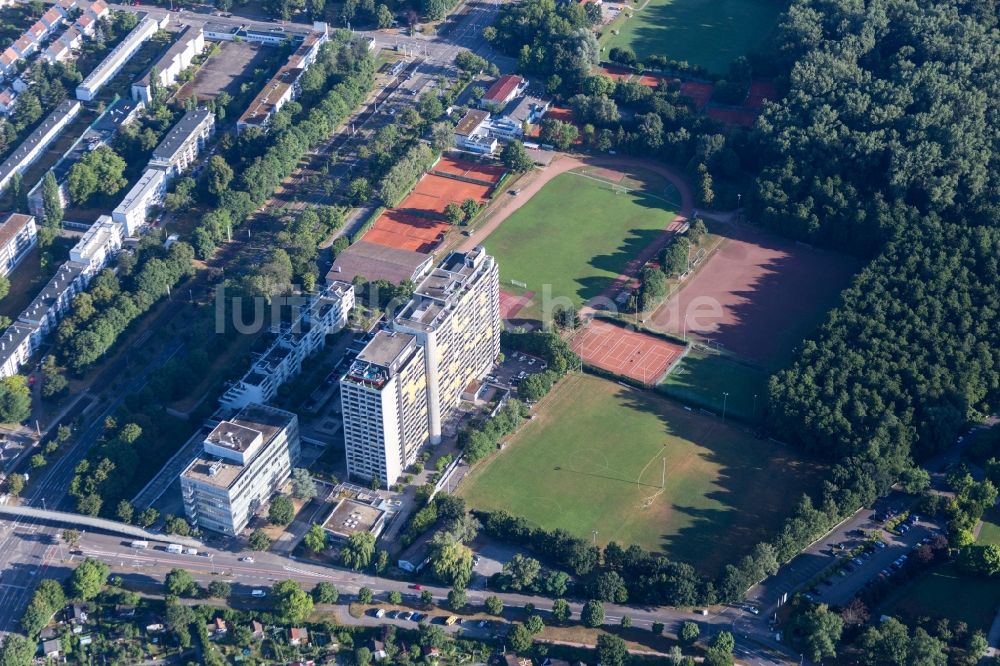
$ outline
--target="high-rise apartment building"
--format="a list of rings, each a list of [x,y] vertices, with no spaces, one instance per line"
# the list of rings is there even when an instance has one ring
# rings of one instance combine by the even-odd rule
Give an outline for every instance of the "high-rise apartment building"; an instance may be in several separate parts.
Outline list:
[[[381,331],[363,349],[340,382],[345,446],[348,471],[354,477],[364,479],[378,478],[386,488],[396,481],[408,465],[414,462],[418,450],[428,439],[428,425],[424,351],[413,335]]]
[[[420,282],[411,298],[391,323],[392,332],[382,331],[371,340],[341,381],[344,430],[348,471],[353,477],[367,479],[376,476],[388,487],[397,480],[425,442],[440,443],[443,425],[459,406],[463,392],[470,384],[488,374],[499,353],[501,323],[499,315],[499,275],[496,261],[480,247],[465,253],[454,253]]]

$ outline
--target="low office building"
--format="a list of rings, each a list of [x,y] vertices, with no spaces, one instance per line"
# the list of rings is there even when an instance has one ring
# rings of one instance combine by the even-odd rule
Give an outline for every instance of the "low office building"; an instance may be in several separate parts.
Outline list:
[[[315,296],[309,297],[295,320],[290,325],[277,328],[277,337],[267,350],[256,360],[244,376],[229,387],[220,399],[221,407],[228,409],[238,409],[252,403],[266,404],[273,399],[282,385],[300,373],[304,362],[325,345],[327,336],[343,329],[354,306],[355,301],[353,287],[347,283],[335,282]]]
[[[386,280],[395,285],[407,280],[415,281],[427,273],[431,266],[432,258],[429,254],[396,248],[361,240],[352,244],[336,256],[334,263],[326,277],[328,283],[339,281],[351,283],[359,276],[369,281]]]
[[[415,336],[404,333],[380,331],[362,350],[340,382],[343,425],[347,470],[350,477],[366,481],[376,478],[383,487],[390,487],[416,459],[419,449],[428,440],[428,406],[424,351]]]
[[[456,145],[459,149],[479,154],[493,154],[497,149],[498,141],[490,135],[488,127],[491,113],[483,110],[470,109],[456,126],[454,130]]]
[[[170,178],[184,171],[196,160],[199,153],[214,133],[215,123],[215,114],[207,109],[201,108],[187,112],[154,150],[148,164],[149,168],[159,168],[167,171]]]
[[[492,117],[489,130],[492,135],[502,140],[513,140],[523,138],[525,127],[538,124],[550,108],[551,101],[529,95],[525,95],[510,103],[500,116]]]
[[[112,212],[112,219],[122,224],[126,236],[133,237],[145,225],[148,217],[153,208],[161,204],[167,188],[167,172],[159,168],[148,168],[137,183],[131,188],[122,201]]]
[[[491,85],[484,95],[479,99],[479,107],[486,109],[500,109],[512,101],[526,90],[528,82],[520,76],[514,75],[504,75]]]
[[[321,525],[332,540],[346,542],[354,534],[360,532],[370,532],[377,538],[385,527],[387,512],[383,509],[368,503],[349,498],[341,498]]]
[[[62,131],[79,113],[81,106],[77,100],[65,100],[56,107],[46,118],[18,147],[0,166],[0,191],[4,190],[15,173],[23,173],[59,135]]]
[[[82,101],[90,101],[94,99],[101,88],[114,77],[141,47],[148,40],[162,27],[168,23],[170,16],[164,16],[161,21],[147,15],[137,25],[76,88],[76,98]]]
[[[100,217],[84,234],[77,243],[70,251],[70,261],[86,266],[84,273],[89,276],[93,276],[102,269],[121,248],[123,243],[123,225],[113,221],[110,216],[105,215]]]
[[[299,83],[302,75],[315,61],[323,44],[328,41],[328,26],[324,23],[316,22],[312,31],[305,36],[302,42],[289,59],[267,83],[258,95],[253,100],[237,122],[237,130],[242,131],[250,127],[265,128],[272,117],[288,102],[296,98],[299,92]]]
[[[157,83],[161,89],[168,87],[176,81],[178,75],[192,63],[195,57],[203,51],[205,46],[205,37],[203,29],[192,25],[184,28],[177,39],[148,71],[131,86],[132,97],[147,104],[151,103],[152,93],[152,75],[155,70],[158,78]]]
[[[202,453],[197,456],[179,476],[186,515],[192,526],[232,536],[240,534],[256,511],[290,478],[291,471],[298,461],[300,453],[300,439],[298,417],[293,413],[257,404],[245,406],[233,419],[221,421],[204,440]]]
[[[0,275],[9,275],[13,270],[37,243],[37,228],[34,216],[11,213],[0,223]]]

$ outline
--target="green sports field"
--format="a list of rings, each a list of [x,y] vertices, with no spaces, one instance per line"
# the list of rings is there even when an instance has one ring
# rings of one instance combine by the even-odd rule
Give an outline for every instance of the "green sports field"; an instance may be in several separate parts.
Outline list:
[[[496,257],[500,267],[502,288],[513,293],[522,291],[512,285],[511,280],[527,284],[526,290],[535,293],[534,303],[517,316],[525,318],[538,318],[545,285],[551,285],[551,296],[568,298],[578,306],[600,293],[637,253],[655,239],[668,225],[675,215],[680,198],[675,188],[666,180],[644,172],[631,174],[625,186],[643,188],[616,194],[610,182],[572,172],[556,176],[487,238],[485,245],[489,253]]]
[[[757,421],[766,409],[768,372],[747,363],[719,354],[692,350],[674,368],[658,387],[666,394],[688,404],[722,415],[723,408],[730,417],[749,422]]]
[[[601,43],[607,50],[613,47],[632,47],[640,60],[656,54],[702,66],[717,74],[725,74],[731,61],[760,47],[769,36],[784,3],[775,0],[650,0],[642,9],[634,10],[632,18],[620,17],[603,29],[604,33]]]
[[[896,592],[890,595],[880,607],[879,612],[902,615],[914,620],[921,617],[942,618],[966,622],[970,631],[988,631],[996,614],[1000,597],[1000,579],[968,576],[962,574],[950,563],[906,583]]]
[[[637,391],[591,375],[569,375],[540,405],[537,417],[525,425],[501,453],[472,471],[458,491],[474,508],[505,509],[550,529],[560,528],[589,539],[596,529],[598,542],[634,543],[690,563],[709,575],[745,554],[754,544],[775,531],[804,491],[818,480],[816,469],[779,445],[755,438],[718,420],[683,408],[651,392]],[[661,487],[665,459],[666,485]]]
[[[1000,507],[995,506],[986,511],[983,517],[983,523],[978,537],[976,543],[980,545],[1000,545]]]

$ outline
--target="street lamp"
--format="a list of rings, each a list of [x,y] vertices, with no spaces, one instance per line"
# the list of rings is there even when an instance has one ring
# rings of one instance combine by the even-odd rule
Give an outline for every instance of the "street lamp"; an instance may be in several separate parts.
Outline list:
[[[723,410],[722,415],[723,420],[725,420],[726,414],[727,401],[729,393],[727,392],[723,392],[724,400]]]
[[[755,393],[753,397],[754,401],[753,402],[753,416],[755,419],[756,415],[756,407],[758,394]]]

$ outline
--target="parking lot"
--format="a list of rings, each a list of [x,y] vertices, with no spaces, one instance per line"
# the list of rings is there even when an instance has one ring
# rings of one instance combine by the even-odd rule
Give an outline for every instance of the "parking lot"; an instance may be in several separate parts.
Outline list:
[[[269,57],[273,58],[275,52],[252,42],[218,42],[222,52],[209,58],[199,70],[194,78],[183,86],[175,96],[179,99],[185,99],[195,94],[201,102],[217,97],[220,92],[225,91],[231,95],[236,96],[242,83],[251,79],[255,68],[266,68]]]
[[[543,359],[518,352],[513,352],[505,356],[504,362],[496,367],[491,375],[486,378],[489,383],[505,388],[515,389],[526,376],[546,370],[548,366]]]

